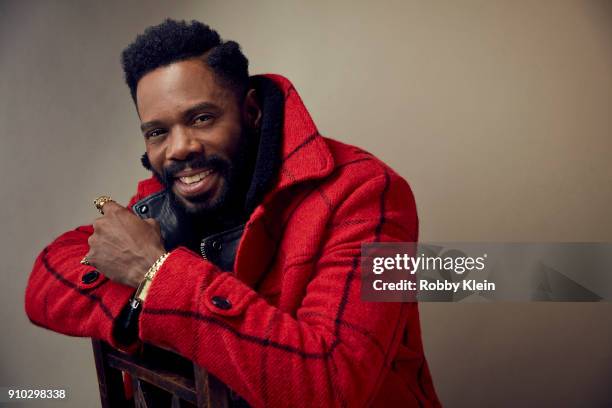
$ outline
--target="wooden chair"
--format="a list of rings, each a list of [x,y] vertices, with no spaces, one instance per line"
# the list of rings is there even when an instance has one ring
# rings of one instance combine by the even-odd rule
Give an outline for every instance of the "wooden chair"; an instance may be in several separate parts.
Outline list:
[[[145,344],[144,352],[136,356],[131,356],[114,349],[104,342],[94,339],[92,342],[102,404],[102,408],[114,408],[129,407],[144,408],[171,407],[224,408],[228,407],[229,392],[226,386],[217,379],[195,364],[173,353]],[[124,391],[123,372],[130,376],[133,393],[133,399],[127,400]]]

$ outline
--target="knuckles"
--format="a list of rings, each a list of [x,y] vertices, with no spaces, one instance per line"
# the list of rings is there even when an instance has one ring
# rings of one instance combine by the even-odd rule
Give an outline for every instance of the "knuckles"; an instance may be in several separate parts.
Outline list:
[[[95,231],[101,230],[105,224],[106,223],[105,218],[101,217],[96,219],[95,219],[92,225]]]
[[[144,221],[151,226],[154,230],[159,231],[160,229],[160,225],[158,221],[152,218],[148,218],[150,219],[145,219]]]

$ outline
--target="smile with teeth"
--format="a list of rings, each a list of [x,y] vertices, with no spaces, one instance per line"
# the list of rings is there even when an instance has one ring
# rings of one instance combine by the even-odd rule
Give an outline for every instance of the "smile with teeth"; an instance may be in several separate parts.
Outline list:
[[[213,171],[214,170],[211,169],[200,172],[200,173],[189,176],[179,177],[179,179],[182,183],[187,184],[193,184],[198,182],[205,178],[213,172]]]

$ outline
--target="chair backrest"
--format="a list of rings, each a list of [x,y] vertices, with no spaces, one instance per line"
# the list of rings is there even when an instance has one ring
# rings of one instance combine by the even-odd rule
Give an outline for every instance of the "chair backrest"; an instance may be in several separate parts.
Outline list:
[[[173,353],[146,344],[142,352],[134,356],[117,351],[104,342],[93,338],[92,342],[102,404],[103,408],[135,407],[139,408],[170,407],[228,408],[229,392],[227,387],[217,379],[195,364]],[[127,400],[125,391],[124,376],[131,382],[133,398]]]

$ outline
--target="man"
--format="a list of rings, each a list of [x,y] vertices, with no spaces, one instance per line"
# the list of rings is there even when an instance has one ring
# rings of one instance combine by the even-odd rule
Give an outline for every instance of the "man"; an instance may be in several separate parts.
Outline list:
[[[235,42],[224,42],[206,24],[168,21],[144,31],[123,53],[123,68],[141,123],[146,149],[142,162],[154,175],[140,184],[127,209],[105,197],[97,203],[104,215],[88,225],[66,233],[44,249],[36,261],[26,293],[26,310],[33,323],[65,334],[98,338],[130,352],[143,342],[171,349],[205,368],[253,406],[434,406],[438,404],[422,349],[417,303],[369,303],[360,301],[360,247],[363,242],[417,240],[418,221],[413,197],[407,182],[369,153],[321,136],[291,83],[278,74],[249,78],[246,59]]]

